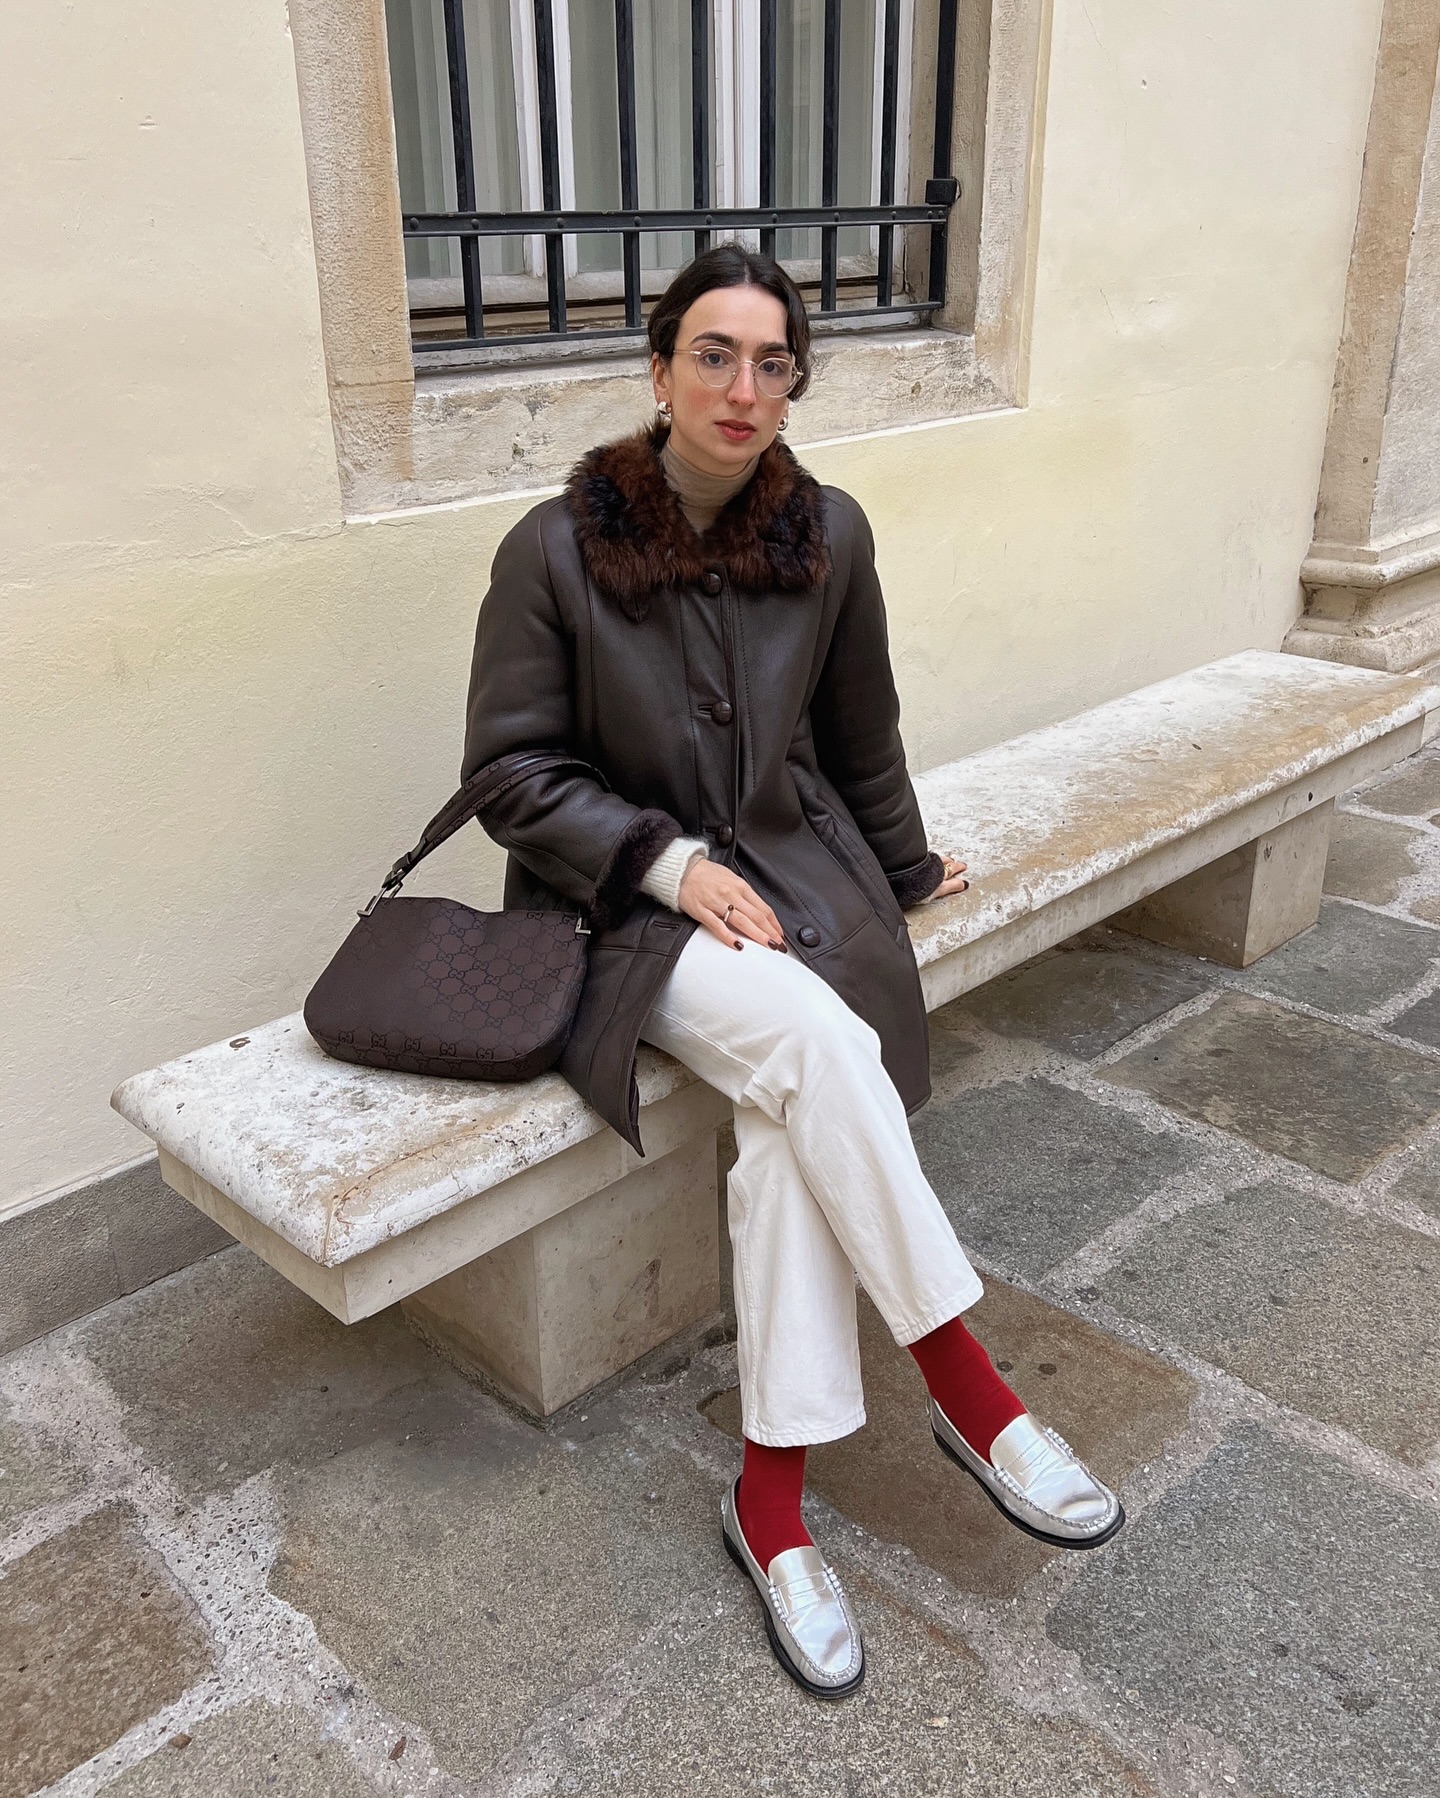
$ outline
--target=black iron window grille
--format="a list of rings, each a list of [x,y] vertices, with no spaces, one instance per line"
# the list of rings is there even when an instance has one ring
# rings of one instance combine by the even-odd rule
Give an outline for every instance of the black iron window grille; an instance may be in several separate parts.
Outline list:
[[[902,66],[914,0],[806,0],[814,31],[810,135],[818,140],[818,204],[780,204],[779,114],[791,93],[781,85],[782,32],[793,31],[799,0],[750,0],[758,6],[757,70],[758,204],[714,204],[716,15],[727,0],[671,0],[681,25],[688,6],[689,170],[665,170],[672,191],[688,172],[689,205],[641,204],[635,15],[648,0],[559,0],[570,105],[613,105],[619,206],[598,209],[562,204],[562,132],[572,127],[557,84],[557,0],[490,1],[505,32],[524,32],[525,51],[512,72],[490,44],[467,46],[467,17],[481,31],[497,16],[473,10],[482,0],[391,0],[392,70],[396,61],[396,9],[431,7],[437,99],[448,89],[449,114],[431,149],[444,160],[445,209],[402,211],[408,259],[446,245],[454,299],[423,314],[411,301],[416,350],[441,351],[634,339],[642,333],[645,302],[664,282],[646,281],[641,248],[682,232],[697,254],[719,239],[740,239],[799,268],[793,247],[818,241],[819,256],[804,262],[804,283],[814,320],[884,322],[901,314],[930,316],[945,304],[947,223],[959,190],[951,164],[957,0],[935,0],[934,92],[910,99],[910,117],[934,144],[922,203],[897,203],[897,157],[908,138],[899,112],[910,85]],[[839,197],[842,132],[842,9],[864,6],[874,49],[872,204],[844,204]],[[476,134],[491,122],[476,110],[476,67],[484,71],[481,103],[493,106],[501,79],[513,106],[523,80],[534,92],[520,95],[523,134],[528,125],[540,207],[486,209],[497,182],[480,179]],[[606,306],[574,303],[575,243],[615,243],[621,247]],[[490,291],[516,288],[481,267],[502,252],[495,239],[532,245],[530,266],[544,277],[529,305],[496,305]],[[576,4],[590,9],[580,24],[592,35],[613,10],[613,87],[584,70],[578,85],[570,61]],[[929,232],[928,257],[917,258],[924,272],[897,290],[897,231]],[[869,256],[841,258],[842,236],[874,246]],[[401,134],[402,207],[405,199],[406,145]],[[653,10],[643,21],[652,37],[659,27]],[[786,39],[787,73],[795,47]]]

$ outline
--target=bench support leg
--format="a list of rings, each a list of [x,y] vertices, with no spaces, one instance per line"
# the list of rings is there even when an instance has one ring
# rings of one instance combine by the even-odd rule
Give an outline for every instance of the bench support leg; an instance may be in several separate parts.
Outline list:
[[[1319,915],[1333,806],[1333,800],[1302,814],[1110,919],[1115,927],[1228,966],[1245,967],[1315,923]]]
[[[545,1417],[683,1329],[716,1311],[720,1303],[715,1131],[708,1131],[653,1163],[645,1162],[622,1179],[407,1298],[401,1307],[418,1334],[461,1369],[478,1373],[531,1413]]]

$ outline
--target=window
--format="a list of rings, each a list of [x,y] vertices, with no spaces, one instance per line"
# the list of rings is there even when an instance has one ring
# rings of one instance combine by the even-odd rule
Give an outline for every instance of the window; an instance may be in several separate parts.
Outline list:
[[[883,322],[927,316],[944,302],[946,223],[958,191],[949,162],[954,99],[956,0],[942,0],[924,12],[935,38],[933,92],[912,96],[916,0],[387,0],[387,24],[413,340],[417,352],[636,337],[647,303],[690,255],[711,242],[735,237],[777,255],[801,284],[818,320]],[[909,203],[912,115],[931,172],[918,202]]]

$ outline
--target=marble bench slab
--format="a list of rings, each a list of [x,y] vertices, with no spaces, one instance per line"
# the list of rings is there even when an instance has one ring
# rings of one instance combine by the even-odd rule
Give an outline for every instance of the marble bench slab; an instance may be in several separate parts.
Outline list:
[[[1413,751],[1440,719],[1440,690],[1424,682],[1266,652],[1245,652],[924,774],[915,782],[932,847],[969,859],[972,891],[908,914],[930,1008],[1332,798],[1359,779]],[[115,1109],[158,1144],[166,1180],[347,1322],[404,1298],[647,1165],[554,1073],[521,1086],[446,1081],[358,1068],[325,1057],[294,1013],[126,1080],[111,1098]],[[729,1104],[668,1057],[642,1046],[638,1074],[649,1163],[725,1120]]]
[[[910,930],[930,1010],[1312,809],[1326,805],[1361,780],[1412,753],[1440,729],[1440,687],[1419,678],[1389,675],[1273,652],[1242,652],[927,772],[914,782],[932,848],[967,859],[973,888],[965,896],[910,911]]]
[[[350,1323],[395,1303],[643,1168],[729,1119],[730,1104],[675,1060],[644,1044],[636,1060],[646,1158],[639,1157],[557,1073],[519,1084],[452,1081],[357,1067],[329,1058],[311,1038],[298,1012],[128,1079],[111,1097],[115,1109],[157,1142],[165,1181],[341,1319]]]

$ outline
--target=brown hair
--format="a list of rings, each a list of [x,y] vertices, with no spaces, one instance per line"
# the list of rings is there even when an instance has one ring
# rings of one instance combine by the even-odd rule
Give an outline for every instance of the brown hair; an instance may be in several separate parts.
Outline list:
[[[678,272],[652,310],[648,320],[648,340],[653,353],[668,362],[674,355],[680,323],[687,310],[704,294],[718,288],[746,285],[759,287],[780,301],[786,312],[786,342],[801,376],[790,397],[796,401],[805,393],[811,378],[811,336],[808,316],[802,296],[791,277],[776,260],[734,243],[723,243],[703,252]]]

